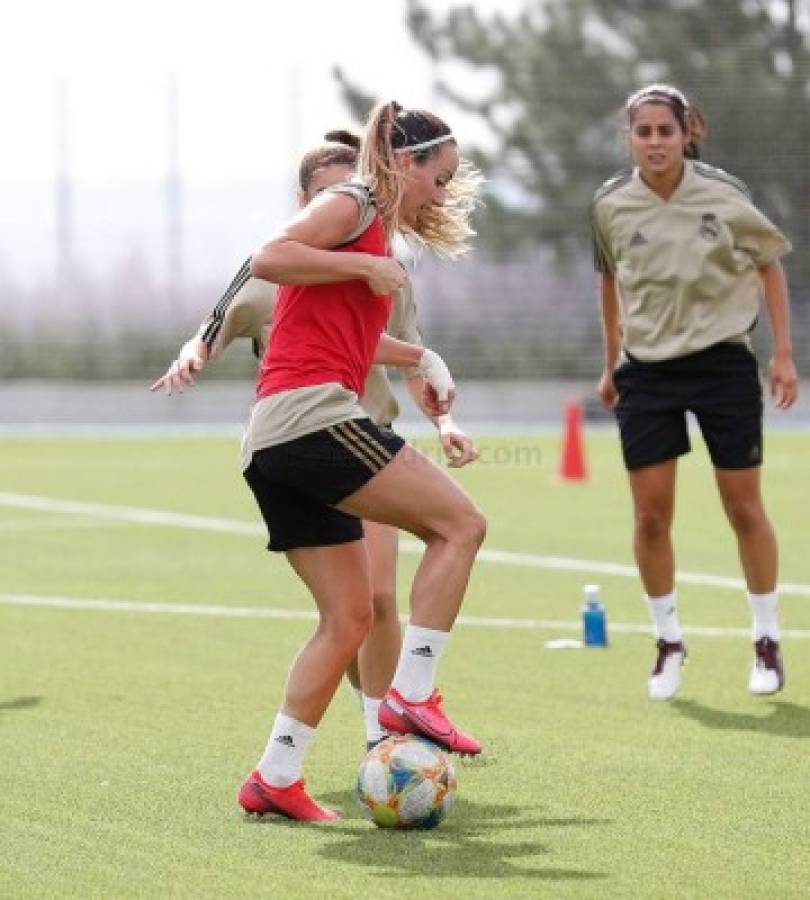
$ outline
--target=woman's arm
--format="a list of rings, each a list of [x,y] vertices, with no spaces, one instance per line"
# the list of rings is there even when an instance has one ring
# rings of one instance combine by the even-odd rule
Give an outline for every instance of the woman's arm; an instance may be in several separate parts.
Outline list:
[[[262,246],[252,259],[250,270],[253,276],[279,284],[308,285],[332,283],[357,279],[365,280],[375,295],[389,295],[404,282],[406,276],[401,266],[392,257],[380,257],[364,253],[334,252],[334,249],[346,241],[358,223],[359,209],[356,200],[344,194],[330,193],[318,197],[293,218],[281,232]]]
[[[275,302],[276,288],[268,282],[250,277],[238,291],[224,310],[220,308],[216,313],[216,318],[208,317],[208,326],[202,334],[208,348],[209,360],[215,360],[236,338],[247,338],[263,348],[268,326],[272,319]]]
[[[619,314],[619,306],[615,283],[615,276],[609,272],[600,273],[599,289],[603,342],[604,368],[597,389],[601,401],[609,409],[616,405],[617,395],[613,378],[613,374],[621,349],[622,341]]]
[[[763,293],[773,335],[773,356],[770,363],[769,376],[771,393],[779,409],[787,409],[795,402],[798,392],[798,379],[792,356],[788,293],[784,272],[780,262],[777,260],[758,268]]]
[[[407,388],[417,406],[433,423],[437,427],[439,440],[450,468],[460,468],[478,459],[480,454],[473,441],[457,424],[450,414],[436,415],[432,413],[425,401],[425,381],[423,377],[416,375],[410,375],[405,378]]]
[[[423,355],[425,347],[394,338],[383,332],[378,343],[373,360],[374,365],[383,365],[398,368],[413,368],[418,366]]]
[[[266,327],[272,316],[275,292],[274,287],[263,281],[251,278],[248,271],[250,259],[248,259],[231,282],[228,288],[193,336],[181,347],[177,357],[170,365],[164,375],[151,385],[152,392],[162,389],[169,395],[174,391],[180,392],[194,384],[194,378],[237,337],[251,337],[255,346],[264,347]]]
[[[455,385],[449,370],[441,357],[433,351],[427,348],[395,339],[383,332],[378,345],[373,362],[379,365],[388,365],[407,370],[406,376],[411,375],[421,377],[424,383],[423,399],[420,405],[430,417],[445,415],[449,412],[455,397]]]

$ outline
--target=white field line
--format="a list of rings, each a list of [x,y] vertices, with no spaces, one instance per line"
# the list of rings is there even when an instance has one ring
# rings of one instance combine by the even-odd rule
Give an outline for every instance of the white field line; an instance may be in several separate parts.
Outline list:
[[[53,530],[60,531],[76,529],[90,529],[99,527],[98,521],[85,516],[66,516],[61,519],[51,519],[45,522],[42,517],[16,518],[0,519],[0,531],[34,531]],[[110,523],[124,527],[127,523]]]
[[[317,617],[316,611],[257,607],[232,607],[216,605],[144,602],[112,599],[84,599],[68,597],[8,594],[0,594],[0,606],[46,608],[68,610],[180,615],[204,617],[251,619],[298,620],[315,621]],[[581,631],[581,622],[566,620],[460,616],[456,623],[461,626],[513,630]],[[750,638],[750,628],[684,627],[684,633],[691,636],[708,637],[735,637]],[[646,624],[609,622],[609,632],[648,635],[651,627]],[[794,629],[782,629],[782,638],[810,639],[810,630]]]
[[[145,508],[95,504],[22,494],[0,492],[0,506],[45,512],[85,516],[98,519],[148,525],[157,525],[252,536],[265,536],[265,528],[261,524],[228,519],[175,513]],[[484,562],[523,567],[621,577],[638,578],[636,566],[600,561],[512,552],[485,548],[479,552],[477,559]],[[740,578],[711,574],[677,571],[676,580],[682,584],[693,584],[737,591],[745,590],[745,582]],[[810,597],[810,585],[797,583],[781,583],[779,587],[782,595]],[[404,553],[421,554],[423,547],[417,542],[405,540],[400,542],[400,548]]]

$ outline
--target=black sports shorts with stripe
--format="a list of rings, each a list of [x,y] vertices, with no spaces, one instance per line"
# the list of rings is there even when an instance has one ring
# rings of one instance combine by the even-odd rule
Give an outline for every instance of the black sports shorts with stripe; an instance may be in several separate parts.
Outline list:
[[[762,461],[762,392],[756,359],[746,347],[740,344],[723,342],[686,356],[659,362],[642,363],[625,352],[627,360],[614,371],[614,383],[619,396],[615,411],[620,431],[625,466],[630,471],[673,459],[691,451],[685,412],[691,411],[697,420],[714,467],[718,469],[742,469],[759,466]]]
[[[244,476],[255,496],[268,529],[268,551],[284,551],[298,548],[336,545],[362,539],[363,531],[361,520],[337,509],[333,506],[359,489],[387,465],[405,444],[404,440],[389,429],[381,428],[367,418],[349,420],[291,441],[256,451]]]

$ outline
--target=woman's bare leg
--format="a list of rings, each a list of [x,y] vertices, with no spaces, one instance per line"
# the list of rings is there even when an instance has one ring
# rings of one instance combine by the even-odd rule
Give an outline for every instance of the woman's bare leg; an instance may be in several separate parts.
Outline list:
[[[647,595],[651,597],[658,597],[670,593],[674,588],[674,553],[671,538],[671,531],[674,509],[674,496],[677,466],[677,460],[671,460],[631,471],[629,477],[634,506],[634,552],[640,575]]]
[[[755,467],[739,470],[715,470],[715,476],[724,509],[737,538],[739,555],[749,592],[756,594],[765,594],[775,590],[777,581],[778,552],[775,534],[763,504],[760,483],[760,468]]]
[[[331,700],[348,664],[365,638],[372,621],[371,584],[367,553],[363,540],[328,547],[305,548],[288,551],[287,556],[293,568],[311,592],[319,611],[320,620],[316,631],[296,656],[289,672],[282,709],[283,713],[312,727],[317,725]]]
[[[407,445],[370,481],[340,504],[342,510],[364,518],[404,529],[422,539],[427,545],[412,585],[410,622],[405,631],[400,657],[391,687],[380,708],[379,722],[387,731],[414,732],[428,737],[451,751],[472,754],[481,752],[481,743],[460,731],[447,717],[442,709],[434,685],[435,672],[462,602],[475,556],[485,535],[486,524],[484,518],[457,484],[441,468]]]
[[[411,593],[411,623],[422,627],[446,631],[452,628],[462,602],[475,556],[485,536],[486,520],[455,481],[428,458],[406,445],[387,466],[366,484],[339,504],[339,509],[366,519],[394,526],[414,534],[426,543],[426,549],[415,575]]]
[[[685,655],[680,624],[678,620],[674,576],[674,553],[671,538],[677,463],[675,459],[630,471],[629,476],[634,505],[634,551],[657,641],[656,646],[657,655],[648,682],[648,695],[651,700],[668,700],[675,696],[680,686],[681,670]]]
[[[314,733],[350,660],[354,657],[371,623],[371,587],[367,553],[362,539],[335,546],[297,549],[286,552],[291,565],[310,590],[319,610],[320,618],[316,631],[298,653],[289,672],[282,708],[276,716],[264,751],[256,767],[240,790],[239,802],[246,811],[254,813],[280,812],[294,819],[328,821],[338,818],[335,813],[319,805],[307,794],[300,779],[303,760]]]
[[[759,467],[736,470],[714,470],[718,487],[726,514],[737,538],[738,550],[748,590],[748,602],[753,615],[754,660],[749,677],[749,689],[752,693],[769,695],[781,690],[785,680],[784,667],[780,650],[779,601],[777,588],[778,570],[778,549],[776,537],[762,500]]]
[[[373,619],[371,627],[358,653],[358,666],[361,689],[367,697],[382,698],[390,685],[396,667],[401,645],[401,629],[397,611],[396,592],[398,541],[398,530],[392,527],[367,520],[364,524],[365,541],[368,554],[371,574]]]

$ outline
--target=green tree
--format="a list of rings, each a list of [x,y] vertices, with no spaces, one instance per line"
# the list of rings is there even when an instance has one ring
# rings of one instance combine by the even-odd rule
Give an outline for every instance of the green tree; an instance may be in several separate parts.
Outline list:
[[[806,162],[810,136],[810,54],[807,36],[810,18],[810,0],[659,0],[528,0],[518,15],[481,16],[472,5],[458,7],[438,17],[420,0],[407,0],[408,27],[416,43],[441,66],[460,64],[486,74],[487,86],[476,91],[457,87],[461,79],[445,77],[438,87],[461,108],[486,122],[493,137],[491,149],[472,154],[490,177],[489,194],[480,224],[482,239],[498,256],[538,242],[554,247],[562,260],[581,252],[587,238],[585,209],[596,186],[628,161],[621,136],[621,104],[629,92],[649,80],[671,80],[697,101],[706,116],[710,130],[703,156],[748,182],[759,205],[784,227],[797,248],[810,247],[810,167]],[[795,287],[810,295],[810,255],[795,252],[789,262]],[[358,94],[343,78],[344,89],[359,113],[372,98]]]

